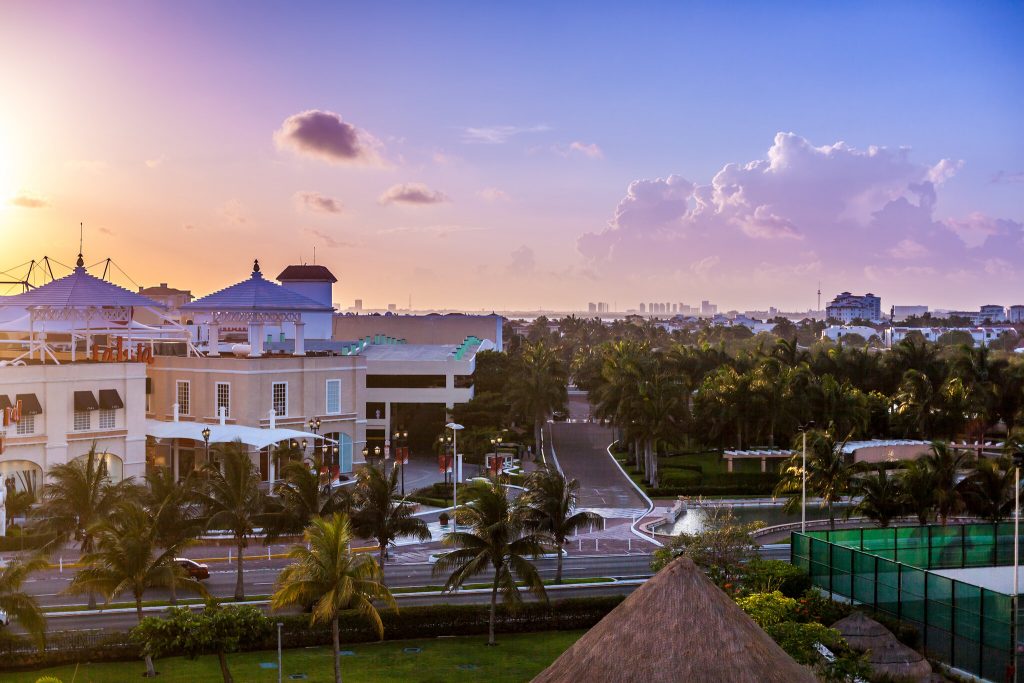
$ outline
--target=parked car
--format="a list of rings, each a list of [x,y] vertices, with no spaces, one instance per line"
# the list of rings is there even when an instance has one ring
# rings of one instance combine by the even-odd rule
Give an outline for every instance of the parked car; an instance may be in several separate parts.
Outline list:
[[[208,565],[186,558],[175,558],[174,562],[184,569],[191,578],[203,580],[209,578],[210,574]]]

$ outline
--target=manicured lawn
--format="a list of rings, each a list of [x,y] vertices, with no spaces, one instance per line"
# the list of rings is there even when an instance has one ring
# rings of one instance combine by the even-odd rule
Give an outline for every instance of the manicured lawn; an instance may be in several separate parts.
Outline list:
[[[486,647],[486,636],[425,639],[364,644],[342,645],[342,651],[352,651],[353,655],[342,657],[342,675],[346,683],[393,681],[427,683],[467,682],[514,683],[530,680],[580,637],[584,631],[568,631],[521,634],[498,634],[496,647]],[[97,664],[72,665],[21,673],[0,673],[0,679],[13,683],[32,683],[44,675],[55,676],[65,683],[144,681],[142,661]],[[156,661],[159,683],[196,683],[222,680],[216,656],[203,656],[193,662],[179,657]],[[304,673],[308,682],[334,681],[330,647],[316,647],[284,651],[284,680],[291,680],[290,675]],[[276,651],[261,651],[228,655],[229,666],[236,681],[277,683]],[[261,668],[260,663],[272,663],[276,668]],[[420,652],[405,652],[405,648],[421,648]]]

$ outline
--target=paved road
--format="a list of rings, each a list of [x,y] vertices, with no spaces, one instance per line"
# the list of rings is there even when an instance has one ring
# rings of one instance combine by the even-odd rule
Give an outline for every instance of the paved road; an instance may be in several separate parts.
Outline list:
[[[650,575],[649,556],[639,553],[632,555],[589,555],[571,551],[565,559],[563,572],[566,577],[633,577]],[[88,600],[83,596],[72,596],[63,594],[73,575],[70,571],[61,574],[55,570],[48,570],[34,575],[23,585],[29,593],[36,596],[42,606],[49,607],[60,605],[84,605]],[[272,592],[273,584],[282,568],[288,564],[285,559],[246,561],[244,575],[247,595],[266,595]],[[393,587],[438,585],[443,582],[432,574],[433,565],[428,563],[412,564],[391,564],[384,566],[387,583]],[[234,564],[218,563],[211,565],[211,577],[203,583],[211,593],[218,597],[231,597],[234,592],[236,572]],[[536,563],[543,578],[553,578],[556,564],[553,559],[540,559]],[[146,593],[145,600],[168,599],[167,591],[153,590]],[[117,602],[126,601],[130,598],[120,598]],[[183,593],[178,597],[189,597]]]
[[[555,423],[549,425],[551,438],[550,443],[559,464],[567,477],[576,479],[581,483],[579,503],[581,507],[592,508],[616,509],[624,511],[619,517],[628,518],[632,516],[629,511],[646,511],[647,503],[633,487],[609,456],[606,449],[611,441],[611,429],[595,423]]]
[[[126,631],[138,624],[136,613],[129,611],[111,613],[49,617],[48,626],[50,630]],[[477,604],[489,602],[490,594],[486,591],[468,593],[462,592],[443,596],[433,595],[423,596],[397,595],[399,607],[442,603],[451,604]],[[611,584],[589,587],[569,586],[549,591],[549,599],[561,599],[573,597],[590,597],[610,595],[627,595],[637,588],[637,584]],[[160,615],[160,610],[149,610],[145,614],[155,616]],[[538,599],[524,592],[524,599],[529,600]],[[264,603],[257,606],[266,611],[267,607]],[[299,613],[296,609],[288,613]]]

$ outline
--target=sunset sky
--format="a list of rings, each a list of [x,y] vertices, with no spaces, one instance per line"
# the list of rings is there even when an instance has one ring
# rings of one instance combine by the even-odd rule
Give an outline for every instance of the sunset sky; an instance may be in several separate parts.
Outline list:
[[[85,222],[86,261],[111,257],[140,285],[162,282],[203,294],[246,277],[255,256],[272,276],[287,264],[316,259],[337,274],[336,302],[423,307],[579,309],[599,299],[629,309],[641,301],[718,302],[722,308],[812,308],[819,279],[825,300],[841,290],[874,292],[890,303],[975,308],[984,303],[1024,304],[1024,3],[1016,2],[486,3],[53,2],[8,0],[0,5],[0,271],[46,254],[70,265],[78,249],[78,222]]]

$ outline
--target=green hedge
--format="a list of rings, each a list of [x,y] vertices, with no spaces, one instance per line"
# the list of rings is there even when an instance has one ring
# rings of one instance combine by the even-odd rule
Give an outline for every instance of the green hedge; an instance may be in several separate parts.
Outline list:
[[[781,560],[765,560],[757,558],[751,561],[744,567],[744,579],[759,590],[766,590],[770,588],[777,588],[787,597],[798,599],[811,587],[811,581],[809,575],[801,568]]]
[[[26,534],[24,535],[13,535],[0,537],[0,551],[36,550],[41,548],[52,542],[57,538],[56,534]]]
[[[68,632],[48,633],[46,649],[40,652],[28,638],[0,633],[0,670],[46,667],[85,661],[93,662],[135,659],[141,657],[138,647],[129,640],[127,633]],[[496,632],[505,633],[589,629],[623,600],[624,596],[598,597],[524,603],[514,610],[499,604],[496,615]],[[487,633],[489,606],[439,604],[380,611],[386,640],[398,640],[453,635],[478,635]],[[310,625],[309,615],[271,615],[272,622],[283,622],[282,643],[289,648],[323,645],[331,642],[330,624]],[[341,642],[346,643],[377,641],[376,634],[365,619],[353,611],[342,613],[340,620]],[[243,650],[275,649],[276,645],[276,628],[274,635],[264,641],[243,644]]]
[[[659,474],[659,483],[662,488],[670,488],[688,486],[695,486],[701,484],[702,475],[698,472],[686,469],[663,469]]]

